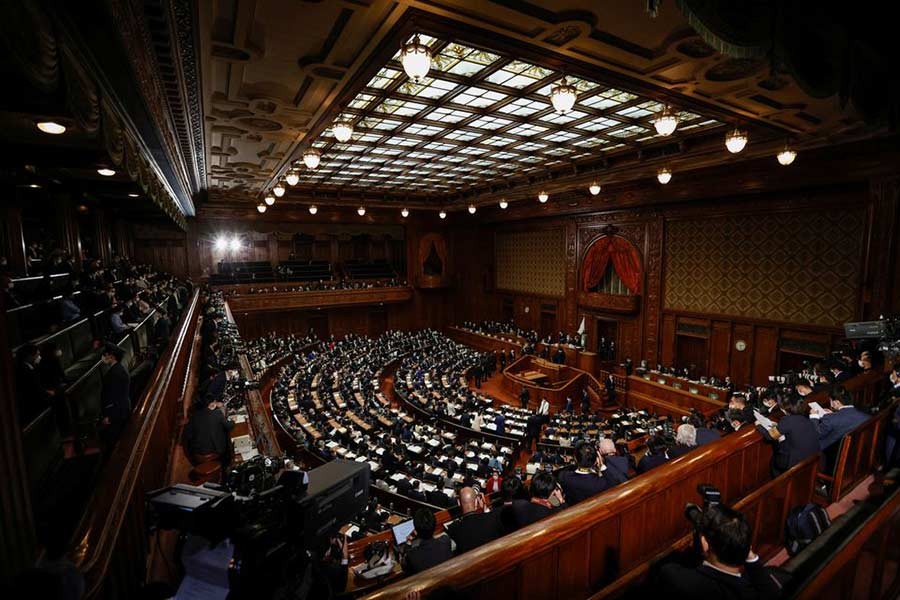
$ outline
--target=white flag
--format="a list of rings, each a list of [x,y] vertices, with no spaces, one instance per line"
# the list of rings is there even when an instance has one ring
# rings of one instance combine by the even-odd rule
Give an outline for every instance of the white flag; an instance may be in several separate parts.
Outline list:
[[[581,323],[577,332],[580,335],[584,334],[586,327],[585,321],[585,317],[583,317]]]

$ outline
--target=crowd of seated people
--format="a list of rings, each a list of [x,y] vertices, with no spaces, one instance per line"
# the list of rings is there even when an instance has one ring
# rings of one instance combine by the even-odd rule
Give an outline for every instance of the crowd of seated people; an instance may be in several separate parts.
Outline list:
[[[251,340],[246,343],[247,351],[247,357],[251,367],[255,373],[259,374],[286,357],[302,354],[304,350],[318,342],[318,337],[311,328],[306,336],[291,334],[281,335],[274,333]]]
[[[481,322],[463,321],[461,328],[477,333],[485,335],[501,335],[503,334],[517,336],[535,344],[539,341],[539,336],[537,332],[533,330],[527,330],[519,327],[511,320],[507,322],[486,320]]]
[[[228,296],[240,295],[244,293],[253,295],[260,294],[318,291],[354,290],[382,288],[389,287],[407,287],[407,282],[401,279],[391,278],[392,279],[370,280],[338,279],[317,281],[301,283],[274,285],[263,287],[250,287],[245,293],[234,290],[229,291]]]

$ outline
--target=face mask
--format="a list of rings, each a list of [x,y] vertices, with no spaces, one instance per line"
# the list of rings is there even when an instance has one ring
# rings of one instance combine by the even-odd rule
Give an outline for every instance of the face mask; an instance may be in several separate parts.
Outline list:
[[[34,365],[38,365],[41,361],[41,356],[39,355],[37,355],[34,361]]]
[[[861,359],[860,361],[859,359],[858,364],[861,368],[865,368],[864,362]]]
[[[62,356],[62,351],[60,350],[56,350],[55,352],[55,356],[60,357]]]

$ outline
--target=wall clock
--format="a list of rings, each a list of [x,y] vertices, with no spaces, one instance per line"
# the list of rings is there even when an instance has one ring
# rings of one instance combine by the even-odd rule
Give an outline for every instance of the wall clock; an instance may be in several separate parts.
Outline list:
[[[735,349],[740,352],[742,352],[746,350],[747,346],[746,342],[743,340],[738,339],[735,343]]]

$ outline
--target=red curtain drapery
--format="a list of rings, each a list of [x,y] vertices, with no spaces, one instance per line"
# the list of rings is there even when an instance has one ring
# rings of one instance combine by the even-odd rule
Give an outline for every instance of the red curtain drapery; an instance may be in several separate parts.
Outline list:
[[[584,291],[588,291],[597,285],[602,279],[610,261],[617,274],[627,288],[634,294],[638,294],[640,289],[641,273],[641,261],[637,249],[624,238],[616,236],[604,236],[595,241],[588,250],[583,263],[582,279]]]

